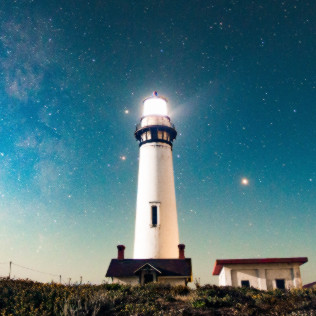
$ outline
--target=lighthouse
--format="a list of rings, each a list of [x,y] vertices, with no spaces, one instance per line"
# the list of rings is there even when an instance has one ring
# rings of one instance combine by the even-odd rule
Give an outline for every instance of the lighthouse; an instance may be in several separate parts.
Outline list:
[[[179,244],[179,238],[175,192],[172,153],[173,142],[178,134],[170,120],[167,100],[154,92],[152,96],[143,101],[141,118],[134,135],[139,144],[139,164],[134,247],[133,259],[125,258],[125,245],[117,245],[117,258],[111,260],[106,276],[112,278],[113,283],[136,285],[157,282],[174,285],[187,285],[188,282],[192,282],[192,267],[191,258],[185,258],[185,244]]]
[[[178,258],[178,251],[179,237],[177,215],[172,154],[172,150],[173,142],[177,135],[174,125],[171,123],[168,110],[168,103],[165,98],[158,96],[158,92],[154,92],[152,96],[143,101],[142,115],[139,123],[136,128],[135,137],[139,144],[139,164],[135,230],[134,251],[134,259],[157,258]]]

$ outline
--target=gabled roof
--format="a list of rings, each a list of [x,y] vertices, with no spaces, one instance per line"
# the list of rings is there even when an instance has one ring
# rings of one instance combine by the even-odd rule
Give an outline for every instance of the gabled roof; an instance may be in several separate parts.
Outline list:
[[[224,265],[241,264],[259,264],[280,263],[299,263],[300,265],[305,263],[309,260],[308,259],[307,257],[293,257],[289,258],[270,258],[242,259],[217,259],[215,263],[212,275],[219,275]]]
[[[316,281],[308,284],[306,284],[302,287],[304,288],[311,288],[316,287]]]
[[[154,269],[159,271],[161,276],[176,276],[191,277],[192,271],[191,261],[190,257],[185,259],[126,259],[120,260],[116,259],[112,259],[106,274],[106,277],[123,277],[136,276],[138,270],[147,264],[153,267]]]
[[[138,274],[136,273],[143,271],[141,270],[145,270],[145,267],[150,267],[150,269],[154,270],[160,274],[161,274],[161,271],[156,268],[150,264],[148,263],[145,264],[137,269],[134,273],[134,274]]]

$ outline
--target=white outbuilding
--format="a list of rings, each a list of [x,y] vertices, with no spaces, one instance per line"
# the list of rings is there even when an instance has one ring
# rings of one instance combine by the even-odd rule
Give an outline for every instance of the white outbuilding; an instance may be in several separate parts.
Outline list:
[[[300,266],[308,261],[308,258],[304,257],[293,257],[289,258],[273,258],[251,259],[217,259],[213,271],[213,275],[219,275],[219,286],[248,287],[253,287],[262,290],[285,289],[298,288],[302,288],[302,283],[300,270]]]

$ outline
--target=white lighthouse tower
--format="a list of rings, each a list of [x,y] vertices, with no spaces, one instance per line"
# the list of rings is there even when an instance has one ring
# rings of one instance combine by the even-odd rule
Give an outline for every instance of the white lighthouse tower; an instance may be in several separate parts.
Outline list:
[[[125,245],[117,245],[118,253],[117,258],[111,261],[105,277],[111,277],[113,283],[136,285],[139,284],[143,285],[150,282],[160,282],[173,285],[187,285],[188,282],[192,282],[192,263],[190,258],[186,258],[184,253],[185,245],[179,243],[179,239],[172,157],[172,145],[177,133],[168,115],[167,100],[159,96],[155,91],[153,96],[143,100],[143,114],[134,134],[139,143],[140,150],[136,217],[134,251],[134,259],[129,259],[124,256]]]
[[[168,115],[167,100],[158,96],[157,92],[154,92],[153,96],[148,98],[143,101],[143,113],[140,122],[137,126],[135,136],[139,143],[140,149],[136,217],[134,251],[134,259],[143,259],[152,258],[157,259],[178,258],[179,254],[178,250],[179,238],[173,169],[172,148],[173,141],[176,137],[177,133]]]

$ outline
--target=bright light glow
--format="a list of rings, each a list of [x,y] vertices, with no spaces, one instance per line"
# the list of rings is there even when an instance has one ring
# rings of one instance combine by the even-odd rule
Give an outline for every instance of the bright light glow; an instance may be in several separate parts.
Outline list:
[[[163,99],[158,97],[153,97],[145,100],[144,103],[143,116],[154,115],[168,116],[167,106],[167,102]]]
[[[243,178],[241,181],[241,184],[244,185],[248,185],[249,184],[249,180],[247,178]]]

